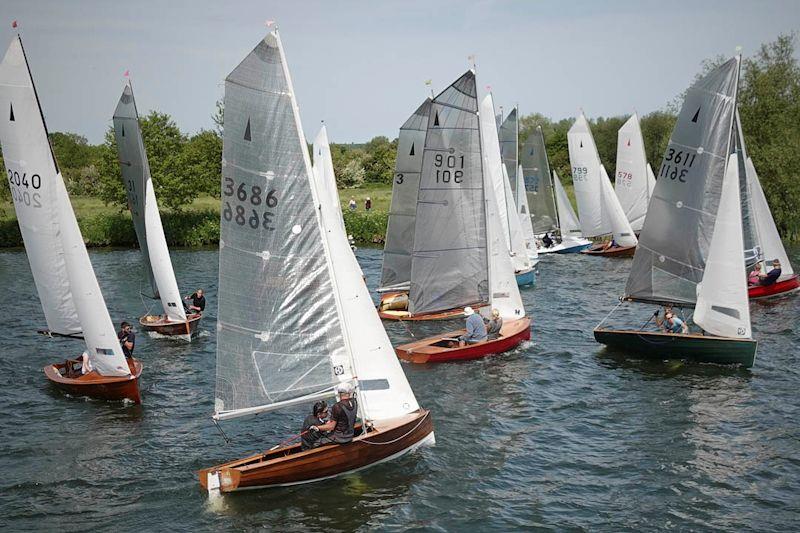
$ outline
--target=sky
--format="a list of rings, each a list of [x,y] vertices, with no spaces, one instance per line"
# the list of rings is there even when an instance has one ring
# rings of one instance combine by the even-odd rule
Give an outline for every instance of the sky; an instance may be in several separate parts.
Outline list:
[[[688,87],[704,60],[718,55],[733,56],[740,45],[745,56],[754,54],[761,44],[800,28],[800,0],[518,0],[224,1],[3,0],[0,35],[9,43],[15,32],[10,23],[17,19],[49,130],[77,132],[96,144],[102,142],[129,69],[140,112],[153,109],[170,114],[185,133],[211,128],[215,102],[223,97],[223,79],[267,32],[265,20],[275,20],[280,30],[307,137],[312,139],[323,120],[332,142],[364,142],[377,135],[396,137],[400,126],[428,94],[427,79],[438,93],[470,67],[468,56],[475,55],[478,84],[483,92],[490,85],[497,106],[519,105],[521,114],[536,112],[558,119],[575,116],[582,108],[588,117],[645,114],[662,108]]]

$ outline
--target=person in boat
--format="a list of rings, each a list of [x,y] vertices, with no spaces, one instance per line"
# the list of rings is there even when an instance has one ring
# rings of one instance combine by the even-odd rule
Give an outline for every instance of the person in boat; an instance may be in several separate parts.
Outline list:
[[[118,338],[124,354],[126,358],[132,358],[135,345],[135,334],[132,330],[131,324],[127,322],[122,322],[120,332],[118,332]]]
[[[549,232],[546,232],[543,237],[542,239],[542,243],[544,247],[549,248],[553,246],[554,242],[550,235],[549,236]]]
[[[752,286],[759,285],[762,277],[762,272],[761,263],[756,263],[753,269],[750,273],[748,277],[748,285]]]
[[[310,429],[322,432],[330,432],[330,439],[337,444],[345,444],[351,442],[355,434],[355,428],[356,416],[358,408],[357,402],[353,394],[353,387],[348,383],[342,383],[337,386],[337,390],[340,400],[332,407],[330,420],[324,424],[311,426]]]
[[[191,300],[191,304],[187,308],[188,311],[192,311],[198,313],[203,313],[206,303],[204,295],[203,289],[197,289],[195,292],[185,297],[184,300]]]
[[[496,339],[500,337],[500,332],[502,328],[503,324],[503,320],[498,309],[493,309],[491,313],[491,318],[486,321],[486,327],[488,339],[491,340]]]
[[[81,374],[84,375],[92,371],[93,369],[89,356],[88,351],[84,350],[81,356]]]
[[[679,333],[688,334],[689,332],[688,327],[685,322],[676,316],[675,315],[671,308],[665,308],[664,318],[662,321],[658,315],[658,310],[655,315],[656,322],[663,331],[667,333]]]
[[[487,331],[483,321],[479,315],[469,306],[464,308],[464,314],[466,317],[466,334],[461,336],[458,338],[460,347],[466,344],[474,344],[486,340],[487,336]]]
[[[782,272],[780,261],[776,258],[773,262],[773,269],[766,274],[761,274],[760,286],[767,286],[775,284]]]
[[[326,401],[318,401],[313,405],[312,413],[305,418],[301,430],[301,449],[306,450],[311,449],[333,442],[330,437],[328,432],[320,431],[319,428],[325,425],[328,421],[329,410]]]

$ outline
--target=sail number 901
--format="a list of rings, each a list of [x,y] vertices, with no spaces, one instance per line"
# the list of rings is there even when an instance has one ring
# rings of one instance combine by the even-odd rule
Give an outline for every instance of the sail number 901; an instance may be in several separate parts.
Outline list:
[[[436,168],[436,183],[448,183],[453,182],[459,184],[463,182],[464,156],[436,154],[434,161],[434,165]]]
[[[248,226],[253,229],[263,228],[270,231],[275,230],[272,219],[275,214],[271,211],[260,212],[257,208],[264,206],[274,209],[279,203],[275,188],[266,192],[258,185],[248,186],[244,183],[236,184],[232,178],[224,177],[223,195],[239,201],[232,204],[225,200],[222,216],[225,221],[232,221],[241,226]]]

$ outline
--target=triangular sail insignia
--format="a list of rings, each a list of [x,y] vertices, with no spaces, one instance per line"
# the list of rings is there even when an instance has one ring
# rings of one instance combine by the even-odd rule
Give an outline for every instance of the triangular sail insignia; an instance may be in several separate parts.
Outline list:
[[[251,130],[250,119],[248,116],[248,118],[244,134],[244,140],[251,141]]]
[[[432,125],[436,126],[440,126],[438,110],[435,113],[434,124]]]
[[[580,143],[580,148],[583,148],[583,144],[581,140]]]
[[[627,142],[627,146],[630,147],[631,145],[630,139],[628,139]]]
[[[415,154],[415,146],[413,142],[409,153],[410,156],[414,156]]]
[[[124,124],[121,128],[121,136],[124,137],[125,137],[125,133]]]
[[[700,109],[701,109],[699,106],[693,117],[691,120],[691,122],[696,123],[698,122]]]
[[[15,121],[15,118],[13,109],[13,105],[14,104],[10,103],[10,121]]]

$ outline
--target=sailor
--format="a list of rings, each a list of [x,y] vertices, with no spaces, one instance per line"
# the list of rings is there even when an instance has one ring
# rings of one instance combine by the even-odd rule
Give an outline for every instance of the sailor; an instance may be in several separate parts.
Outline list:
[[[553,246],[554,242],[552,238],[550,237],[549,232],[546,232],[542,239],[542,243],[544,247],[549,248]]]
[[[765,286],[773,285],[777,281],[780,276],[782,272],[780,261],[776,258],[773,262],[773,269],[766,274],[760,274],[760,285]]]
[[[84,350],[81,356],[82,365],[81,366],[81,374],[84,375],[92,371],[93,369],[89,356],[88,351]]]
[[[347,383],[342,383],[337,386],[337,390],[340,400],[332,407],[330,420],[324,424],[311,426],[311,428],[321,432],[331,432],[330,438],[337,444],[345,444],[351,442],[355,434],[355,424],[358,407],[356,399],[353,396],[353,388],[351,384]]]
[[[689,334],[689,329],[685,322],[676,316],[670,307],[665,308],[664,318],[662,321],[658,315],[658,311],[656,311],[655,316],[656,322],[663,331],[667,333],[678,333]]]
[[[127,322],[122,322],[120,332],[118,332],[118,337],[124,354],[126,358],[132,358],[135,345],[135,334],[132,330],[131,324]]]
[[[474,344],[486,340],[487,336],[486,328],[480,316],[476,314],[470,306],[464,307],[464,314],[466,317],[466,334],[461,336],[458,338],[460,347],[466,344]]]
[[[762,271],[761,262],[755,264],[753,269],[750,273],[748,277],[748,285],[751,286],[759,285],[762,277],[763,276]]]
[[[195,292],[185,297],[184,300],[192,300],[192,302],[187,308],[188,311],[193,311],[199,313],[203,312],[206,304],[203,289],[197,289]]]
[[[502,328],[503,324],[503,320],[498,309],[492,309],[491,319],[487,320],[486,324],[488,339],[492,340],[500,337],[500,332]]]
[[[328,443],[332,442],[329,437],[329,433],[321,431],[318,428],[325,425],[327,421],[329,412],[326,401],[317,401],[313,407],[312,414],[308,415],[304,420],[301,431],[301,449],[304,450],[315,448]]]

